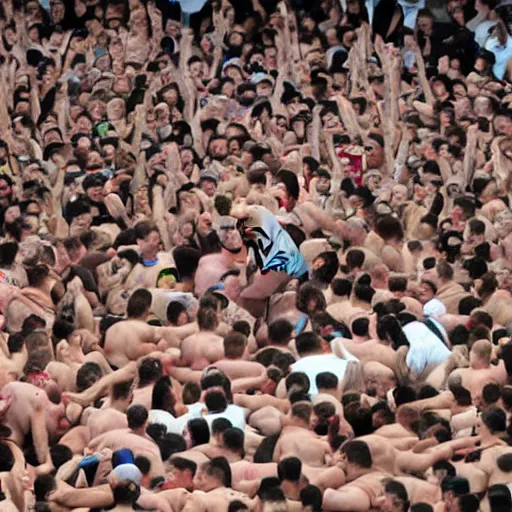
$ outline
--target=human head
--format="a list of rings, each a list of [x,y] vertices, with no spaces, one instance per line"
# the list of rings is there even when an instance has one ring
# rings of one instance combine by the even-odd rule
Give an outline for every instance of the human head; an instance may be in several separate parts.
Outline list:
[[[136,240],[142,256],[145,260],[152,261],[155,259],[157,254],[160,249],[160,235],[156,225],[148,221],[140,221],[134,226]]]
[[[221,487],[231,487],[231,471],[229,463],[225,457],[215,457],[208,462],[204,463],[196,474],[193,481],[195,490],[200,490],[206,492],[208,492]]]
[[[235,331],[232,331],[226,335],[223,342],[224,348],[224,354],[227,359],[241,359],[246,351],[247,343],[247,337],[240,333]]]
[[[193,489],[193,479],[197,469],[197,465],[194,461],[180,457],[173,457],[169,463],[169,470],[167,473],[166,488],[183,488],[189,490]]]
[[[127,318],[145,318],[149,313],[152,301],[152,295],[150,291],[143,288],[139,288],[133,292],[128,301],[127,308]]]
[[[137,430],[141,429],[145,430],[146,425],[149,417],[147,409],[142,405],[138,404],[134,404],[129,407],[126,412],[127,419],[128,423],[128,427],[132,430]]]

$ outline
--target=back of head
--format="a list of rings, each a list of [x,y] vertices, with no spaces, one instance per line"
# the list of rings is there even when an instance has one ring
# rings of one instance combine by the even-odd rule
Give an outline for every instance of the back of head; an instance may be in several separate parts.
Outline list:
[[[279,463],[277,468],[278,476],[281,482],[286,480],[297,483],[300,479],[302,471],[302,463],[300,459],[294,456],[281,459]]]
[[[139,386],[142,387],[146,386],[155,382],[161,377],[163,372],[161,360],[151,357],[146,357],[140,362],[138,370],[139,382]]]
[[[117,506],[121,505],[121,506],[125,505],[131,506],[135,504],[138,499],[140,495],[140,488],[135,482],[128,480],[123,480],[115,484],[112,489],[115,505]]]
[[[351,330],[352,328],[352,333],[356,336],[368,336],[369,334],[369,319],[366,317],[362,317],[355,319],[352,323]]]
[[[77,372],[76,377],[76,383],[77,391],[79,392],[83,391],[91,386],[96,382],[102,377],[103,373],[100,366],[93,362],[87,362],[81,366]]]
[[[452,280],[454,275],[454,271],[452,267],[447,261],[443,260],[438,263],[436,267],[436,273],[440,280],[444,281],[448,281]]]
[[[146,408],[142,405],[138,404],[134,404],[129,407],[126,412],[128,423],[128,427],[133,430],[138,429],[144,426],[148,419],[148,412]]]
[[[312,512],[322,512],[322,492],[319,488],[315,486],[310,484],[301,489],[300,495],[300,499],[303,507],[310,507]]]
[[[488,496],[490,507],[491,512],[509,512],[512,508],[512,496],[510,490],[508,486],[504,484],[498,484],[489,487],[488,492]]]
[[[138,318],[148,313],[150,309],[152,300],[151,292],[145,289],[141,288],[134,291],[130,297],[127,304],[127,318]]]
[[[346,263],[350,270],[359,269],[357,268],[362,268],[365,260],[365,254],[362,250],[358,249],[350,249],[346,255]]]
[[[349,462],[358,466],[362,468],[368,469],[372,467],[373,462],[370,450],[368,446],[364,441],[356,440],[352,440],[342,445],[341,450],[346,456],[348,461]]]
[[[243,458],[245,454],[244,451],[244,432],[238,428],[227,428],[222,434],[223,443],[224,447],[237,454]]]
[[[177,325],[179,318],[182,313],[186,313],[186,307],[179,301],[170,301],[167,307],[166,314],[168,322],[173,325]]]
[[[203,469],[208,475],[215,478],[225,487],[231,487],[232,483],[232,478],[231,469],[228,460],[224,457],[215,457],[209,461]]]
[[[218,324],[218,319],[217,312],[215,309],[208,307],[202,307],[198,310],[197,317],[197,321],[198,325],[201,330],[211,331],[215,330]]]
[[[337,278],[332,280],[331,287],[332,291],[335,296],[344,297],[348,297],[351,295],[353,283],[350,279],[342,278]]]
[[[293,325],[287,319],[283,318],[278,318],[269,324],[268,329],[268,336],[269,340],[272,344],[283,345],[287,345],[291,339],[293,331]]]
[[[338,388],[339,380],[337,376],[331,372],[322,372],[316,375],[316,385],[318,389],[332,390],[336,390]]]
[[[226,335],[223,342],[224,348],[224,354],[227,359],[240,359],[244,354],[247,344],[247,339],[245,335],[240,333],[236,331],[232,331]]]
[[[309,426],[311,415],[313,411],[313,407],[310,402],[302,401],[293,404],[290,412],[292,417],[298,420],[302,423]]]
[[[409,499],[407,491],[404,485],[400,482],[396,480],[390,480],[385,484],[384,491],[385,493],[394,495],[401,501],[403,506],[402,508],[403,512],[407,512],[409,509]]]
[[[507,420],[505,412],[501,409],[497,407],[492,407],[487,409],[482,412],[481,419],[482,421],[490,432],[492,434],[503,432],[506,430],[506,422]]]
[[[296,349],[300,357],[303,357],[309,354],[315,353],[321,350],[321,344],[319,336],[313,332],[306,332],[298,335],[295,340],[296,344]]]

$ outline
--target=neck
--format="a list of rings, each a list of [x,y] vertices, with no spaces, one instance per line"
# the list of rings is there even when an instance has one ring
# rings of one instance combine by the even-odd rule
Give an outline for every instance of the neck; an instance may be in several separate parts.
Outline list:
[[[139,321],[146,322],[148,315],[148,313],[144,313],[143,315],[136,317],[128,317],[128,320],[135,320]]]
[[[156,261],[158,252],[156,251],[151,251],[153,252],[141,254],[143,255],[142,256],[143,260],[153,262],[151,261]]]
[[[471,368],[474,370],[479,370],[488,369],[490,365],[488,362],[477,360],[476,362],[475,360],[471,366]]]
[[[335,389],[325,389],[319,388],[318,390],[318,394],[324,394],[332,396],[337,399],[339,399],[340,395],[339,397],[340,393]]]
[[[145,437],[146,433],[145,428],[145,426],[142,427],[134,429],[131,429],[132,433],[139,436],[144,437]]]
[[[300,492],[298,483],[290,481],[285,480],[281,482],[281,487],[287,499],[295,501],[298,501],[300,497]]]
[[[112,402],[111,400],[110,408],[122,413],[125,413],[126,409],[126,407],[121,400],[113,400]]]

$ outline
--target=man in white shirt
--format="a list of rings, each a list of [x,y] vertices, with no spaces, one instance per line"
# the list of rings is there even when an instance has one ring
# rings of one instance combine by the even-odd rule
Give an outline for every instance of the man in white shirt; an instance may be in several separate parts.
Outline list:
[[[344,349],[344,360],[329,351],[326,353],[322,344],[320,337],[313,332],[307,332],[299,335],[295,338],[296,345],[296,349],[300,357],[298,361],[291,366],[292,372],[303,372],[308,376],[310,383],[309,395],[313,398],[319,393],[316,384],[316,377],[319,373],[326,372],[330,372],[337,376],[340,383],[344,383],[345,376],[349,377],[348,366],[357,366],[356,371],[359,372],[359,360]],[[351,387],[347,385],[343,387]]]

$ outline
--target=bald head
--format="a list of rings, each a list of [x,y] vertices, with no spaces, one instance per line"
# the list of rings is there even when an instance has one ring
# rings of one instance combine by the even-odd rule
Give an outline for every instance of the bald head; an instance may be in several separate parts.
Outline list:
[[[475,341],[471,349],[470,358],[471,365],[472,367],[476,364],[480,366],[487,366],[490,364],[492,352],[492,343],[488,340],[483,339]]]

